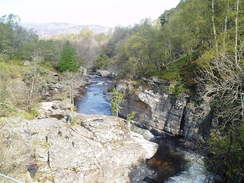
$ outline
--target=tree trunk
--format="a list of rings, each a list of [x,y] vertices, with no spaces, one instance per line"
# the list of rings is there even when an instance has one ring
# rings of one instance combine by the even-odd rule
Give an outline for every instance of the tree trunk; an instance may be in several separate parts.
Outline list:
[[[240,0],[237,0],[236,8],[236,12],[235,27],[236,27],[235,34],[235,60],[237,66],[238,64],[238,22],[239,8]]]
[[[215,0],[212,0],[212,21],[213,31],[215,43],[216,52],[218,55],[218,50],[217,35],[216,31],[215,18]]]
[[[226,39],[227,35],[228,23],[229,8],[230,8],[229,0],[228,0],[227,11],[225,19],[224,33],[223,42],[223,55],[225,55],[226,51]]]

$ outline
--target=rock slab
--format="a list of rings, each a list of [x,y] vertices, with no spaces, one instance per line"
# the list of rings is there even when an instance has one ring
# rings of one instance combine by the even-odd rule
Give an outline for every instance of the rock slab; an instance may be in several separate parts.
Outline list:
[[[23,182],[28,182],[48,183],[52,182],[65,183],[114,183],[141,182],[145,176],[153,174],[153,172],[142,165],[145,160],[151,158],[157,150],[157,145],[144,139],[141,135],[130,132],[122,119],[110,116],[89,115],[83,115],[75,113],[73,116],[73,121],[76,125],[69,124],[57,119],[51,118],[32,120],[25,120],[18,118],[11,118],[1,119],[0,140],[1,147],[0,152],[0,169],[2,173],[9,175]],[[132,172],[138,177],[130,177]],[[143,167],[136,169],[139,166]]]

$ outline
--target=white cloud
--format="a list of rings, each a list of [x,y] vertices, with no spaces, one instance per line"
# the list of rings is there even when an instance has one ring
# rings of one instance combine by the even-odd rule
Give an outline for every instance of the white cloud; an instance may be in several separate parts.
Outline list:
[[[20,16],[23,22],[64,22],[78,24],[94,24],[110,26],[121,25],[128,25],[136,23],[145,18],[157,18],[164,10],[169,9],[174,7],[178,4],[179,0],[0,0],[0,15],[12,13],[16,14]]]

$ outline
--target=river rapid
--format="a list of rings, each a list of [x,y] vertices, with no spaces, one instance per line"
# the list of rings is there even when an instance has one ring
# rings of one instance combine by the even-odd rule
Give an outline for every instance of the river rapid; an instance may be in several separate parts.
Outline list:
[[[94,114],[111,115],[111,106],[109,102],[109,98],[107,94],[108,87],[111,81],[111,80],[104,78],[98,77],[94,77],[89,79],[89,80],[91,84],[87,85],[86,88],[86,94],[80,99],[75,102],[77,107],[77,111],[80,113],[87,114]],[[170,177],[169,179],[164,182],[168,183],[209,183],[213,181],[209,180],[210,175],[207,171],[204,165],[203,158],[203,157],[197,154],[184,151],[180,151],[184,154],[184,157],[187,163],[186,162],[186,167],[185,169],[174,176]]]

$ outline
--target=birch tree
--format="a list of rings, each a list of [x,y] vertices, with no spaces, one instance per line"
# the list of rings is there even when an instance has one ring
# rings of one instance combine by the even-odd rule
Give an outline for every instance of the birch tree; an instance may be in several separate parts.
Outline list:
[[[215,0],[212,0],[212,23],[213,29],[214,39],[215,43],[216,53],[218,53],[218,48],[217,35],[215,21]]]

